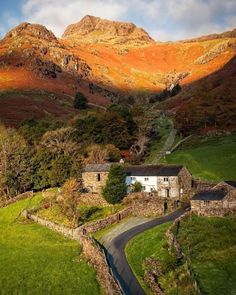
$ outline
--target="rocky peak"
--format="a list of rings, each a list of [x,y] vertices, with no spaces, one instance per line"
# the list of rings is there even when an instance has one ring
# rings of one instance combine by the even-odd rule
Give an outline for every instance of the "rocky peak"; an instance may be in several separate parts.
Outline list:
[[[142,29],[137,27],[132,23],[124,22],[117,22],[96,17],[87,15],[82,20],[75,24],[69,25],[63,35],[62,38],[75,41],[78,40],[91,43],[100,43],[107,42],[123,44],[131,41],[135,42],[135,41],[143,43],[151,43],[155,41]]]
[[[57,41],[57,39],[54,34],[45,27],[41,25],[37,24],[32,24],[25,22],[26,23],[22,23],[13,29],[5,35],[5,38],[12,38],[20,36],[28,36],[49,41]]]

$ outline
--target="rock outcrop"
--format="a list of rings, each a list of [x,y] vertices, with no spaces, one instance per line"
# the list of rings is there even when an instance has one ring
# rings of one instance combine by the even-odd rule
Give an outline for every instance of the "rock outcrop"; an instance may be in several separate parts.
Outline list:
[[[52,41],[57,42],[57,39],[54,34],[45,27],[42,25],[36,24],[32,24],[25,22],[26,23],[22,23],[10,31],[5,35],[5,38],[25,37],[28,37],[26,36],[37,38],[42,40],[46,40],[52,42]]]
[[[101,43],[124,44],[130,43],[135,44],[147,44],[154,43],[154,40],[142,29],[137,27],[132,23],[118,22],[102,19],[101,18],[87,15],[82,20],[75,24],[69,25],[65,31],[62,37],[63,39],[83,42],[94,43]]]

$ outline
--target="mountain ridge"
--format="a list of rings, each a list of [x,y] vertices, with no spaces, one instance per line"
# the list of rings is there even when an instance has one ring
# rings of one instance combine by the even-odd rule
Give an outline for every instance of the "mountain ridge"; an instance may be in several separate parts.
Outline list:
[[[126,22],[120,22],[103,19],[99,17],[95,17],[90,15],[86,15],[86,16],[76,23],[68,26],[62,36],[62,39],[78,41],[85,43],[106,43],[106,42],[114,44],[125,44],[129,42],[132,42],[140,44],[149,44],[155,42],[148,34],[144,29],[138,27],[132,23]]]
[[[107,30],[106,20],[86,15],[79,23],[79,27],[73,25],[68,28],[64,38],[56,38],[54,34],[43,26],[26,23],[21,24],[10,31],[0,42],[0,94],[4,95],[6,91],[17,90],[18,92],[27,90],[32,91],[36,90],[64,95],[63,102],[68,101],[69,106],[73,105],[71,99],[77,92],[81,92],[93,103],[106,106],[114,102],[127,102],[140,100],[145,103],[159,95],[167,88],[180,84],[182,91],[176,96],[174,106],[171,98],[166,98],[165,104],[167,111],[177,110],[178,106],[189,102],[185,98],[187,92],[189,98],[193,97],[197,102],[196,93],[204,87],[204,82],[198,82],[214,73],[227,82],[227,72],[232,73],[234,71],[224,71],[225,75],[218,74],[219,70],[227,64],[227,68],[233,68],[235,63],[230,60],[235,57],[236,49],[236,38],[232,37],[226,38],[224,32],[215,39],[184,42],[165,42],[157,43],[153,41],[146,43],[134,38],[143,34],[142,28],[137,33],[137,28],[134,24],[108,21],[115,25]],[[230,83],[229,88],[227,83],[221,83],[219,90],[219,95],[228,96],[234,93],[236,84]],[[96,43],[90,42],[90,35],[98,27],[103,29],[105,33],[100,34]],[[9,108],[11,108],[10,98],[7,94],[5,99],[0,100],[0,108],[3,103],[6,111],[9,99]],[[217,81],[217,77],[209,83],[207,90],[210,93]],[[85,42],[80,42],[81,37],[75,40],[70,36],[77,36],[78,30],[80,35],[85,34],[83,37]],[[27,104],[27,113],[25,117],[29,116],[29,95],[23,99]],[[50,108],[44,105],[46,112],[54,112],[50,102]],[[8,111],[0,114],[3,119],[7,116]],[[13,95],[15,101],[21,96]],[[25,107],[22,98],[22,112]],[[32,101],[33,110],[35,101]],[[60,112],[63,113],[63,105]]]

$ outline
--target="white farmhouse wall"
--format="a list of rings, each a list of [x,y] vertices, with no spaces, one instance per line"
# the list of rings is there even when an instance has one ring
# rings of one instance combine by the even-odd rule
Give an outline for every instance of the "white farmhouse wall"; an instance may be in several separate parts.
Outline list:
[[[157,177],[155,176],[127,176],[126,179],[126,185],[130,187],[130,186],[136,182],[140,182],[142,184],[143,190],[144,192],[148,192],[157,191]]]

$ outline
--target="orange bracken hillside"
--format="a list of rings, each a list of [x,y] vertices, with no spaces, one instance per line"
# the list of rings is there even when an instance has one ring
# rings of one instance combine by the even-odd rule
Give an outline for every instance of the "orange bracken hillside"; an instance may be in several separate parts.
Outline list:
[[[161,91],[172,84],[180,83],[183,89],[186,85],[191,93],[193,83],[216,72],[226,65],[235,56],[236,48],[236,39],[234,33],[219,36],[187,41],[163,43],[156,42],[143,30],[130,23],[113,22],[90,16],[86,16],[78,23],[67,28],[61,40],[57,38],[43,26],[26,23],[21,24],[8,33],[0,42],[0,90],[2,94],[7,91],[34,91],[43,90],[48,92],[63,95],[70,105],[72,97],[76,92],[81,91],[88,97],[90,101],[97,104],[106,105],[123,97],[131,95],[135,97],[152,95]],[[45,112],[54,113],[45,106]],[[0,115],[4,120],[4,115],[1,111]],[[59,104],[59,109],[64,109]],[[175,102],[175,110],[178,105]],[[6,99],[3,104],[7,105]],[[24,109],[22,100],[22,110]],[[173,104],[169,105],[173,108]]]

